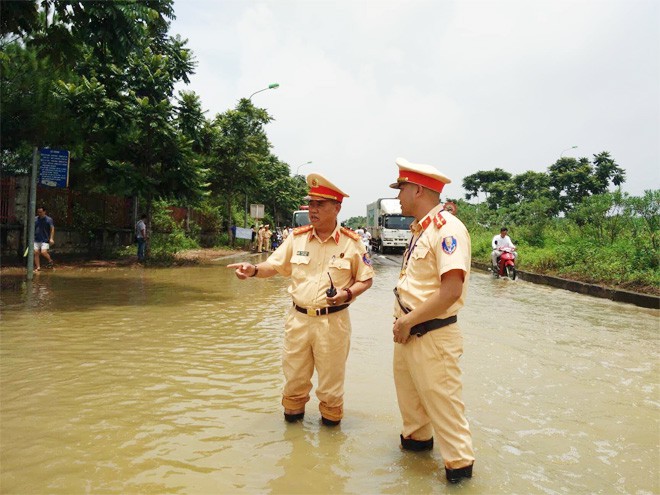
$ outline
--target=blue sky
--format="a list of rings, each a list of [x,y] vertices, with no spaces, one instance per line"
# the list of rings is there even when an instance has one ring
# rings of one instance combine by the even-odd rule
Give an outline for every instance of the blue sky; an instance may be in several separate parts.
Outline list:
[[[295,171],[301,163],[300,173],[322,173],[352,196],[344,202],[341,218],[365,214],[367,204],[380,197],[392,197],[394,192],[387,187],[397,175],[396,156],[435,166],[453,180],[442,196],[460,197],[462,178],[477,171],[500,167],[515,174],[529,170],[544,171],[561,156],[588,157],[607,150],[628,173],[624,191],[637,195],[649,188],[660,189],[660,3],[655,0],[489,1],[324,1],[176,0],[171,32],[188,39],[199,65],[187,88],[199,94],[209,117],[234,107],[238,100],[277,81],[281,87],[254,95],[253,103],[267,109],[276,120],[266,127],[275,154]]]

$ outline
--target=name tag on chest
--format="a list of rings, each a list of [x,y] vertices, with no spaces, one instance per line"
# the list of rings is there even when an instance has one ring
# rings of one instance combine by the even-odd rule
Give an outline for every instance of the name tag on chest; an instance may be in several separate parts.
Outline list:
[[[304,256],[308,257],[309,256],[309,252],[307,251],[297,251],[296,255],[300,256]]]

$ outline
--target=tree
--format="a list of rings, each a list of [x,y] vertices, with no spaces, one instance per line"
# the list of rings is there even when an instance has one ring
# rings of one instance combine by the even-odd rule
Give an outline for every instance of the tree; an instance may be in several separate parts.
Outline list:
[[[276,224],[288,223],[293,211],[299,207],[307,191],[304,183],[295,177],[290,177],[290,167],[272,154],[260,165],[258,184],[253,193],[258,202],[265,204],[266,210],[270,210]]]
[[[630,199],[630,203],[633,214],[642,219],[652,247],[656,254],[656,267],[658,260],[658,251],[660,251],[660,189],[654,190],[645,190],[643,197],[635,197]]]
[[[578,159],[563,157],[549,167],[550,186],[551,192],[558,204],[559,211],[569,212],[587,197],[593,194],[601,194],[607,191],[610,183],[618,186],[625,181],[625,171],[618,166],[606,151],[594,156],[595,168],[587,157]]]
[[[612,244],[622,231],[626,220],[624,204],[627,202],[627,196],[619,191],[612,193],[607,193],[592,195],[587,197],[579,204],[574,207],[567,217],[574,221],[584,235],[591,236],[600,243]]]
[[[13,41],[20,37],[24,37],[35,30],[39,24],[38,19],[38,3],[35,1],[4,1],[0,3],[0,38],[4,39],[9,38],[14,35]]]
[[[55,145],[65,139],[70,126],[64,114],[64,108],[51,92],[57,80],[65,75],[54,67],[49,60],[41,58],[33,48],[27,48],[17,41],[3,47],[0,53],[0,105],[1,109],[0,130],[3,151],[2,162],[2,173],[27,173],[32,146]],[[21,156],[28,161],[22,163],[15,158]],[[14,166],[9,165],[13,160]]]
[[[343,223],[343,224],[352,229],[357,230],[358,228],[365,227],[366,225],[366,217],[364,216],[359,216],[355,217],[351,217],[344,222]]]
[[[479,171],[474,174],[464,177],[462,185],[467,192],[465,196],[467,200],[478,196],[479,192],[484,192],[487,198],[492,190],[493,184],[501,182],[508,182],[511,178],[511,174],[499,168],[496,168],[492,171]]]
[[[71,32],[79,42],[78,48],[82,57],[74,67],[76,78],[69,82],[59,82],[57,94],[66,103],[71,119],[79,123],[78,133],[73,140],[79,144],[79,159],[72,171],[75,184],[85,188],[118,194],[140,196],[150,202],[153,197],[176,197],[193,201],[199,201],[205,192],[205,171],[192,152],[192,142],[180,130],[176,110],[172,104],[174,83],[187,80],[194,67],[192,55],[180,38],[167,36],[168,18],[173,16],[170,0],[145,2],[80,3],[62,15],[74,23]]]
[[[610,182],[616,186],[620,186],[625,180],[626,171],[619,167],[611,157],[609,153],[604,151],[598,154],[594,155],[594,178],[592,190],[591,189],[592,194],[601,194],[607,192]]]
[[[208,123],[204,115],[205,111],[203,111],[200,97],[195,93],[191,91],[180,91],[177,99],[176,112],[176,124],[177,128],[186,138],[190,140],[193,149],[196,153],[200,153],[205,150],[208,150],[204,143],[204,128]]]

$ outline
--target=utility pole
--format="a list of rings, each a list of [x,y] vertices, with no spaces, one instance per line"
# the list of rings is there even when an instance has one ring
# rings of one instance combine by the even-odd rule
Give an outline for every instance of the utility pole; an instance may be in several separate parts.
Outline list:
[[[39,152],[37,147],[35,146],[33,150],[32,173],[31,171],[30,190],[28,212],[27,252],[27,280],[32,280],[34,276],[34,249],[35,227],[36,195],[37,180],[39,160]]]

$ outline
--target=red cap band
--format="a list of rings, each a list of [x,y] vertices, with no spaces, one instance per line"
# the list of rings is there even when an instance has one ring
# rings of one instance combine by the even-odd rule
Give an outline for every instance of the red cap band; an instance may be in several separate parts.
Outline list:
[[[324,186],[319,185],[314,187],[310,188],[309,192],[309,196],[316,196],[335,200],[341,203],[344,196],[337,191]]]
[[[430,189],[439,193],[442,192],[445,183],[441,181],[419,173],[406,170],[400,170],[399,177],[397,181],[398,183],[409,182],[414,183]]]

